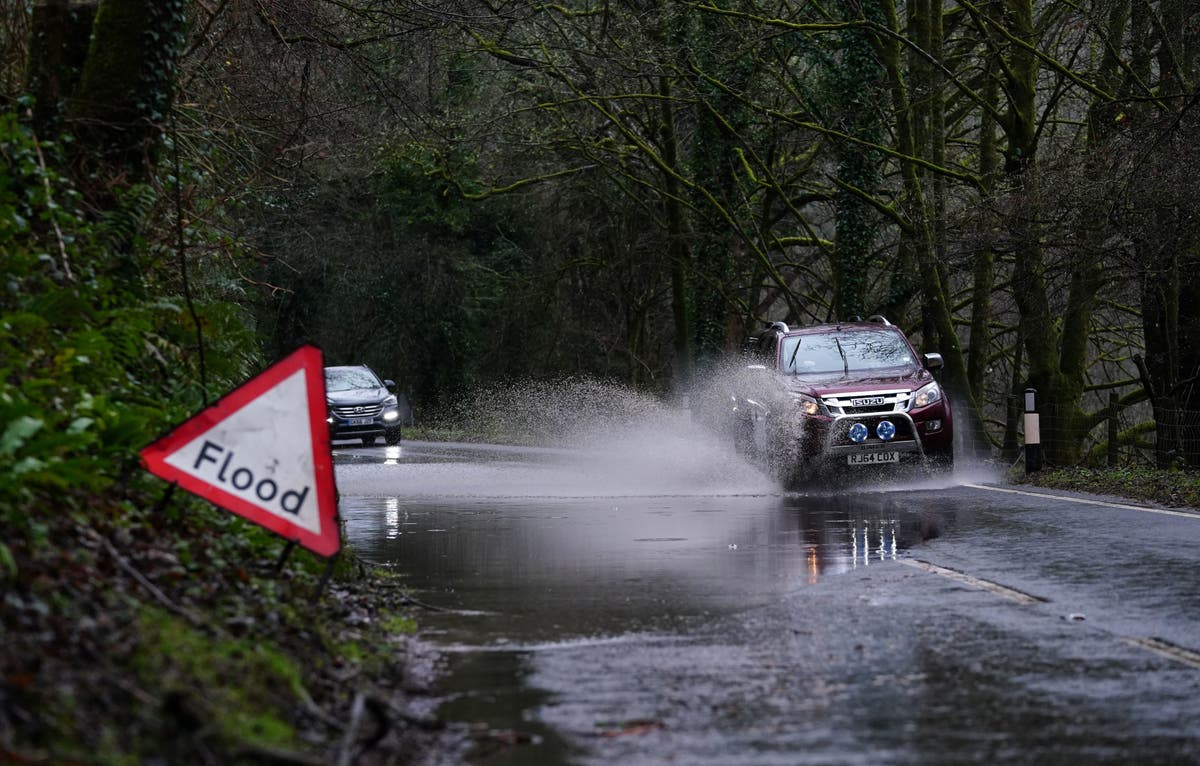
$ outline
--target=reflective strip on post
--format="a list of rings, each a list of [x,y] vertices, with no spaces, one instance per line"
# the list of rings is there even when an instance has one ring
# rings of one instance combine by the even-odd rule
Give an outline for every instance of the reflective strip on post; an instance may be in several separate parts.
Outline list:
[[[1024,414],[1024,432],[1026,447],[1040,445],[1040,425],[1038,412],[1028,412]]]
[[[1025,406],[1024,423],[1025,453],[1025,470],[1027,474],[1041,469],[1040,430],[1039,415],[1036,410],[1036,388],[1027,388],[1024,393]]]

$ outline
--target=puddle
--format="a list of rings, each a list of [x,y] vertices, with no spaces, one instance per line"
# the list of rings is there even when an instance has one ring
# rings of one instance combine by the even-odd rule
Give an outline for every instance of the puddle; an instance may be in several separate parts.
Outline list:
[[[405,442],[398,447],[338,449],[335,454],[341,513],[350,542],[361,557],[394,570],[421,601],[449,611],[421,615],[422,633],[445,652],[442,717],[474,727],[479,744],[473,763],[546,764],[571,762],[576,755],[564,738],[542,723],[542,710],[561,701],[538,683],[547,667],[581,662],[595,678],[594,659],[610,662],[680,647],[713,622],[770,605],[831,575],[894,560],[953,521],[930,509],[905,506],[911,496],[895,492],[785,493],[708,432],[659,407],[635,407],[632,421],[609,417],[593,427],[573,421],[574,445],[559,441],[541,448]],[[604,730],[621,736],[656,732],[657,726],[621,724]],[[613,699],[637,699],[636,678],[631,689],[612,688]]]

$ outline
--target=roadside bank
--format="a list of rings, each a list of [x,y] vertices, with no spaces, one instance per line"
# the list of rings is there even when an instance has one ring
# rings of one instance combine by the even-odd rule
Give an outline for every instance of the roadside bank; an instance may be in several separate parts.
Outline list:
[[[283,541],[197,501],[181,500],[160,510],[132,510],[127,506],[45,515],[29,537],[8,540],[0,587],[0,763],[109,764],[394,764],[418,762],[453,738],[434,717],[430,690],[437,659],[415,638],[423,610],[398,577],[355,560],[352,551],[345,551],[325,583],[326,561],[299,551],[282,560]]]
[[[1112,496],[1171,507],[1200,508],[1200,471],[1184,469],[1174,470],[1162,470],[1146,467],[1101,468],[1076,467],[1044,470],[1027,475],[1023,473],[1011,475],[1010,480],[1018,484]]]

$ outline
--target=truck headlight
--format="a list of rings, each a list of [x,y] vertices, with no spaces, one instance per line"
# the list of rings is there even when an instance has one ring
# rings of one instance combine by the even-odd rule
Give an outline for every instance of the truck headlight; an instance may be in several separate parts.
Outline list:
[[[941,400],[942,398],[942,393],[939,386],[936,382],[931,382],[917,391],[913,396],[911,408],[923,408]]]
[[[801,412],[806,415],[813,416],[820,413],[820,404],[814,397],[804,394],[793,394],[794,398]]]

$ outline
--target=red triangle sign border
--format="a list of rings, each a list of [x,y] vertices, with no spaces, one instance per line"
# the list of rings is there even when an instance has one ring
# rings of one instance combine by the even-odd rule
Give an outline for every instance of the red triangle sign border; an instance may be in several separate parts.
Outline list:
[[[326,409],[323,355],[318,347],[306,344],[236,388],[141,451],[142,464],[150,472],[259,525],[322,556],[331,557],[340,550],[340,532],[337,515],[337,494],[331,455]],[[179,469],[166,461],[176,452],[244,408],[300,371],[303,372],[307,399],[306,406],[312,450],[315,496],[319,529],[315,532],[244,499],[203,478]]]

